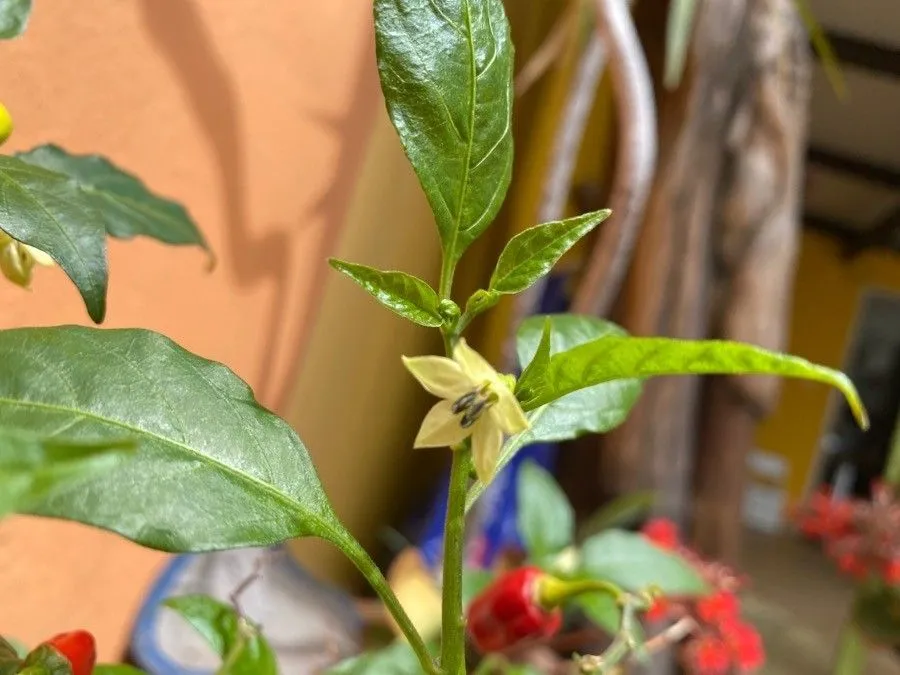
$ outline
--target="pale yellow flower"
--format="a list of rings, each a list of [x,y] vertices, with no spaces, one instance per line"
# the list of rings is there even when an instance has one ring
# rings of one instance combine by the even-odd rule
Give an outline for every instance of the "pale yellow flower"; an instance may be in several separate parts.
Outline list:
[[[403,357],[403,363],[425,389],[442,400],[433,406],[424,419],[415,441],[415,448],[455,446],[470,436],[474,466],[479,479],[486,484],[491,478],[496,468],[504,436],[524,431],[530,426],[507,378],[495,371],[485,359],[460,339],[454,349],[452,359],[439,356]]]
[[[34,265],[50,266],[54,265],[54,261],[47,253],[18,241],[14,239],[0,229],[0,271],[7,279],[24,288],[29,287],[32,277]]]

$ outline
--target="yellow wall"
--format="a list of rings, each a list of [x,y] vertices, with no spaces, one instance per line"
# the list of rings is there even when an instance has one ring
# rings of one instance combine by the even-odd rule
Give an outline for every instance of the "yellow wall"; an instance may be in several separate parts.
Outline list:
[[[18,128],[4,151],[14,151],[52,140],[75,152],[101,152],[144,179],[152,189],[186,203],[218,254],[219,266],[211,275],[204,272],[204,256],[196,250],[167,248],[149,241],[112,242],[108,326],[143,326],[165,332],[193,351],[228,364],[251,383],[265,404],[279,408],[313,314],[327,255],[340,229],[375,112],[380,108],[374,65],[370,2],[355,0],[264,2],[257,0],[55,0],[37,3],[28,33],[17,41],[0,43],[0,99],[12,112]],[[103,659],[119,654],[143,593],[164,558],[111,535],[66,523],[12,517],[0,524],[0,631],[30,642],[78,625],[95,631]],[[40,271],[31,293],[0,283],[0,327],[88,322],[76,292],[59,270]],[[311,448],[318,464],[329,465],[328,448]]]
[[[861,298],[866,290],[881,289],[900,291],[900,258],[884,253],[866,253],[851,261],[841,260],[839,247],[832,239],[812,233],[805,233],[803,241],[795,287],[793,316],[789,348],[790,352],[830,367],[841,368],[847,352]],[[784,383],[781,402],[773,416],[762,425],[758,437],[758,447],[781,454],[789,460],[790,470],[787,486],[792,501],[802,497],[816,455],[821,433],[828,413],[831,390],[821,385],[788,379]]]

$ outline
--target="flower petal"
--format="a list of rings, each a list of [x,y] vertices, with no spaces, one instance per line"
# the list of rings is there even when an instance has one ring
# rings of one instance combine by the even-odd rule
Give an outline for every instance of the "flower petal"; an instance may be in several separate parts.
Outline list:
[[[19,243],[14,240],[4,246],[0,246],[0,273],[13,283],[24,288],[28,288],[31,282],[34,263],[32,259],[24,252]]]
[[[430,393],[441,398],[455,400],[473,388],[473,383],[464,373],[459,364],[448,358],[436,356],[404,357],[402,359],[404,365],[422,386]]]
[[[55,262],[51,256],[45,252],[29,245],[23,244],[22,245],[36,263],[43,266],[54,266]]]
[[[508,435],[516,434],[529,428],[530,424],[516,397],[506,386],[491,388],[498,397],[496,404],[487,413],[493,416],[500,428]]]
[[[426,414],[414,443],[414,448],[443,447],[451,447],[459,443],[472,433],[472,428],[463,429],[460,425],[459,417],[451,412],[452,402],[443,399],[433,406],[430,411]]]
[[[453,359],[457,362],[468,377],[477,385],[483,384],[486,381],[494,384],[499,381],[499,375],[495,369],[477,352],[468,345],[465,339],[460,339],[454,348],[453,355]]]
[[[472,439],[472,456],[476,473],[480,481],[485,485],[490,482],[496,469],[503,441],[502,431],[493,423],[491,417],[485,416],[475,423]]]

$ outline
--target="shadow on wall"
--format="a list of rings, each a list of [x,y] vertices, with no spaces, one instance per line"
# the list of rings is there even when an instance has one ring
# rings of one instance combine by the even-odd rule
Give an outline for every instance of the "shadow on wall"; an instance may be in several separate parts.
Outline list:
[[[292,229],[284,228],[255,237],[248,226],[246,189],[248,181],[245,152],[245,134],[238,112],[238,98],[225,64],[219,56],[194,0],[163,4],[157,0],[140,0],[140,5],[150,35],[183,87],[205,134],[217,157],[226,217],[227,246],[222,260],[233,272],[241,286],[251,286],[270,280],[275,286],[270,322],[266,328],[266,342],[261,352],[260,379],[257,397],[276,409],[281,407],[304,351],[310,320],[317,314],[323,277],[329,270],[325,260],[336,244],[356,178],[364,145],[370,131],[379,94],[373,51],[367,39],[362,45],[353,96],[341,118],[332,118],[313,112],[328,133],[338,139],[340,151],[336,162],[335,175],[328,188],[296,227],[320,217],[324,228],[311,287],[315,294],[303,302],[299,317],[284,316],[291,283],[297,281],[298,271],[291,271]],[[288,352],[289,375],[281,380],[275,379],[274,360],[284,349]],[[299,335],[294,344],[284,344],[286,335]],[[298,331],[284,330],[285,326],[298,326]]]

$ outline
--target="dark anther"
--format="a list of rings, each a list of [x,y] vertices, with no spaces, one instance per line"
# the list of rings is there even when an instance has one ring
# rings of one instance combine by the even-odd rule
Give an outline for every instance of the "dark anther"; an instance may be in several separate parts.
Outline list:
[[[461,428],[468,428],[478,420],[486,406],[489,404],[488,400],[484,399],[480,399],[477,403],[473,404],[464,414],[460,422]]]
[[[475,400],[478,394],[478,391],[472,391],[465,394],[459,398],[452,404],[451,411],[453,414],[457,414],[469,408]]]

